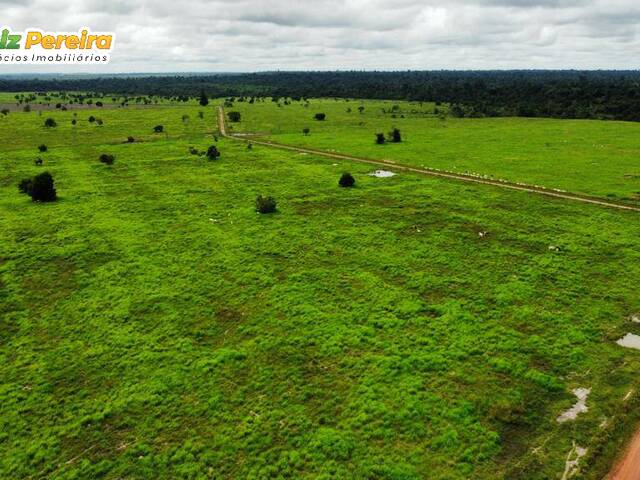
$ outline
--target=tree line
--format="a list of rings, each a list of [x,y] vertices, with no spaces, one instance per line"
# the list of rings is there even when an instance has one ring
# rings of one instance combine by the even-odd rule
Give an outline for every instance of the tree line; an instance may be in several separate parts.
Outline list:
[[[339,72],[284,72],[167,76],[90,76],[78,78],[0,78],[0,91],[87,91],[105,94],[140,95],[154,95],[179,98],[200,97],[272,96],[296,99],[326,97],[380,99],[440,102],[451,105],[451,113],[461,117],[516,116],[611,119],[640,121],[640,71],[427,71],[381,72],[343,71]]]

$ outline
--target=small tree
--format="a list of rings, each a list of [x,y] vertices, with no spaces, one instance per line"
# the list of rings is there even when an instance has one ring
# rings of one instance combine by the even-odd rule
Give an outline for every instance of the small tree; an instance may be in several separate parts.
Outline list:
[[[95,122],[97,126],[102,126],[103,124],[103,120],[99,118],[96,118]]]
[[[376,133],[376,144],[380,145],[384,144],[386,140],[385,139],[384,133]]]
[[[135,141],[134,137],[130,136],[128,136],[127,139],[127,143],[134,143]]]
[[[57,126],[57,125],[56,121],[52,118],[47,118],[44,123],[44,126],[48,128],[53,128]]]
[[[75,119],[72,119],[71,124],[75,126],[77,123],[77,119],[73,118]]]
[[[0,113],[2,113],[3,116],[7,116],[10,112],[10,110],[6,108],[5,108],[1,110]]]
[[[101,154],[99,158],[99,161],[107,165],[112,165],[114,164],[115,158],[113,155],[109,154]]]
[[[355,184],[355,179],[350,173],[346,172],[347,173],[343,173],[338,182],[340,187],[353,187]]]
[[[43,173],[36,175],[32,180],[27,192],[31,197],[33,201],[46,202],[56,201],[57,195],[54,185],[54,181],[52,175],[48,172],[43,172]]]
[[[358,109],[359,113],[362,114],[364,112],[365,108],[364,106],[359,106]]]
[[[201,91],[200,95],[199,104],[204,107],[208,105],[209,103],[208,97],[207,96],[204,91]]]
[[[302,129],[302,131],[304,135],[309,135],[310,131],[310,128],[306,127]]]
[[[389,134],[389,138],[391,142],[396,143],[400,143],[401,141],[401,133],[399,129],[398,128],[394,128]]]
[[[163,125],[157,125],[153,128],[155,134],[156,133],[161,133],[165,130],[164,129]]]
[[[89,116],[88,120],[90,124],[91,123],[94,123],[96,120],[94,116]]]
[[[103,107],[103,103],[102,101],[98,101],[94,104],[98,107]]]
[[[241,113],[236,111],[232,111],[228,113],[228,117],[231,122],[240,122],[241,118]]]
[[[31,188],[33,181],[31,178],[26,178],[19,182],[18,187],[20,193],[28,194],[30,195]]]
[[[43,165],[43,161],[42,158],[38,157],[37,159],[36,157],[35,164],[37,166],[41,166]]]
[[[266,197],[259,195],[256,199],[256,211],[261,214],[272,213],[276,211],[276,200],[272,197]]]
[[[217,148],[216,146],[212,145],[207,149],[206,155],[209,160],[214,160],[219,157],[220,157],[220,153]]]
[[[38,146],[38,150],[43,153],[47,151],[48,149],[48,147],[44,144],[42,144]]]
[[[326,118],[326,114],[324,113],[317,113],[314,115],[314,119],[318,121],[324,121]]]

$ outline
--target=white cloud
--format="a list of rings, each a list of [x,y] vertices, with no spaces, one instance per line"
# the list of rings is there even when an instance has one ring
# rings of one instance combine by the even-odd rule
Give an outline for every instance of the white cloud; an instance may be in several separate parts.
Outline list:
[[[197,0],[186,2],[163,0],[71,0],[62,4],[57,0],[27,0],[18,5],[13,1],[0,0],[3,16],[2,22],[16,30],[37,27],[50,31],[73,31],[86,24],[95,31],[114,31],[118,37],[110,65],[99,67],[52,67],[45,71],[154,72],[169,71],[242,71],[314,69],[445,69],[503,68],[639,68],[634,62],[640,53],[640,4],[635,0],[327,0],[301,1],[263,0]],[[0,73],[43,71],[41,67],[4,65]]]

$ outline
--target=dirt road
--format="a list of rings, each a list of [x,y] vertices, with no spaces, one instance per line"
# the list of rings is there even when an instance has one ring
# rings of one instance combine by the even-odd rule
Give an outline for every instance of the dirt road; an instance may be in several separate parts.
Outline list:
[[[423,167],[423,168],[405,165],[390,161],[369,159],[345,154],[334,153],[305,147],[298,147],[254,138],[241,137],[227,133],[223,107],[218,107],[218,126],[222,136],[233,140],[251,143],[294,152],[310,154],[335,159],[353,161],[361,163],[366,163],[380,167],[438,177],[461,181],[495,186],[502,188],[539,194],[551,197],[598,205],[616,209],[640,212],[640,207],[612,202],[595,197],[549,189],[542,187],[486,178]]]
[[[630,444],[626,452],[619,462],[616,464],[607,478],[607,480],[640,480],[640,429],[635,435]]]

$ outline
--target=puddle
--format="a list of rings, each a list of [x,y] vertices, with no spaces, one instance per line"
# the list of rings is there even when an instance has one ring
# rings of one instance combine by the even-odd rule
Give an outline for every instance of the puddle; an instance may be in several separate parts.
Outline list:
[[[640,336],[631,333],[627,333],[623,338],[619,339],[616,343],[623,347],[635,349],[640,350]]]
[[[591,392],[591,388],[577,388],[571,391],[577,398],[576,402],[571,408],[564,412],[556,418],[558,423],[563,423],[567,421],[574,420],[577,418],[578,414],[587,412],[588,410],[586,403],[587,398]]]
[[[565,470],[562,476],[562,480],[566,480],[576,475],[579,471],[579,465],[580,459],[586,455],[588,449],[578,446],[574,441],[572,448],[567,456],[565,464]]]
[[[367,175],[372,176],[379,178],[385,178],[392,177],[396,175],[394,172],[383,170],[377,170],[374,172]]]

